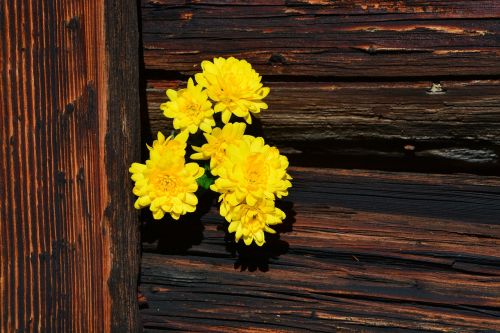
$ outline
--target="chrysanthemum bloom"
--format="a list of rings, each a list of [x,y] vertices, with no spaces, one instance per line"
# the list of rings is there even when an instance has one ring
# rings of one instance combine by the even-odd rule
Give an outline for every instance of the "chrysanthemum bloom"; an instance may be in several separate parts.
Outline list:
[[[204,169],[200,167],[195,163],[184,163],[184,159],[180,160],[167,153],[160,153],[156,151],[156,147],[152,147],[151,154],[152,158],[147,160],[145,164],[137,163],[133,163],[129,170],[132,174],[132,180],[136,183],[133,192],[138,198],[134,205],[137,210],[148,206],[152,212],[155,219],[162,219],[166,213],[170,214],[174,220],[189,212],[194,212],[198,201],[195,193],[198,187],[196,179],[203,175]]]
[[[211,190],[221,193],[220,199],[225,201],[230,205],[235,206],[243,202],[253,207],[261,199],[274,200],[275,196],[279,198],[288,195],[288,188],[291,187],[290,177],[287,173],[288,161],[286,157],[280,154],[278,149],[265,144],[263,138],[250,136],[246,135],[239,143],[230,145],[226,150],[226,157],[219,168],[219,176],[211,186]]]
[[[147,147],[150,152],[150,159],[154,159],[159,158],[167,153],[171,159],[175,159],[180,160],[184,163],[184,159],[187,143],[186,144],[189,134],[186,130],[174,137],[170,136],[166,138],[161,132],[158,132],[158,139],[153,141],[152,146],[147,145]]]
[[[214,111],[212,108],[212,104],[208,99],[207,91],[202,90],[202,85],[194,85],[193,80],[190,78],[186,89],[182,89],[178,91],[168,89],[166,93],[170,100],[171,101],[161,104],[160,108],[164,111],[164,115],[169,118],[173,118],[173,125],[175,129],[186,130],[193,134],[197,132],[200,129],[205,132],[210,132],[215,123],[213,116]]]
[[[237,143],[243,139],[246,126],[245,123],[230,123],[221,128],[214,128],[211,134],[203,133],[207,141],[208,142],[201,147],[192,146],[196,153],[192,154],[190,158],[197,160],[206,160],[210,159],[210,165],[212,175],[219,175],[219,167],[225,158],[226,154],[226,150],[229,145]]]
[[[271,200],[259,200],[255,205],[251,206],[244,203],[236,206],[226,205],[222,204],[220,209],[221,215],[225,217],[228,222],[230,222],[228,230],[231,233],[235,232],[235,240],[238,242],[242,237],[245,244],[250,245],[254,241],[258,246],[262,246],[265,242],[265,237],[264,232],[275,233],[275,231],[269,226],[282,223],[282,220],[286,217],[284,212],[274,206],[274,202]]]
[[[204,72],[194,75],[197,83],[207,89],[208,95],[216,104],[214,108],[215,112],[222,112],[222,122],[228,123],[232,114],[244,118],[246,122],[250,124],[252,122],[251,113],[258,113],[263,109],[267,109],[268,105],[261,100],[268,95],[270,89],[267,87],[263,87],[260,76],[246,60],[239,60],[232,57],[226,59],[221,57],[219,58],[214,58],[214,62],[204,61],[200,64]]]

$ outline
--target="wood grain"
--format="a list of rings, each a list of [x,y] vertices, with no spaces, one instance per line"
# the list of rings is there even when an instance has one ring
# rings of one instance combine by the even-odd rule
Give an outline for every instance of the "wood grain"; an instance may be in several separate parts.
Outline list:
[[[326,82],[268,81],[264,83],[272,89],[267,99],[269,110],[262,112],[260,118],[261,134],[272,144],[277,145],[296,165],[314,162],[329,167],[347,167],[349,162],[362,167],[392,168],[420,171],[459,171],[496,173],[500,168],[500,99],[499,94],[500,80],[478,80],[456,81],[445,80],[438,82],[427,81],[375,82]],[[171,120],[163,116],[159,105],[167,100],[165,89],[179,89],[187,86],[184,80],[160,80],[150,79],[147,84],[147,102],[150,128],[153,134],[159,131],[167,132],[172,129]]]
[[[454,332],[496,331],[500,325],[500,198],[500,178],[465,175],[428,175],[350,170],[294,168],[294,188],[283,206],[289,217],[280,239],[270,239],[263,250],[241,248],[226,240],[222,222],[213,212],[202,218],[204,229],[198,220],[162,221],[146,225],[143,234],[145,238],[140,288],[148,303],[141,312],[146,332],[160,332],[164,330],[179,330],[195,332],[282,332],[286,331],[341,332],[405,331]]]
[[[179,71],[190,74],[199,70],[199,62],[217,56],[234,56],[247,59],[264,75],[272,75],[358,77],[395,77],[470,75],[500,75],[500,66],[497,59],[500,54],[499,36],[500,28],[500,4],[496,1],[349,1],[261,1],[253,2],[150,0],[142,0],[142,34],[144,45],[144,60],[146,68],[171,71]]]
[[[3,1],[0,7],[1,42],[0,47],[0,141],[2,148],[0,152],[0,332],[133,332],[139,330],[138,310],[136,294],[139,259],[138,247],[139,239],[136,216],[132,208],[131,184],[128,180],[127,166],[139,157],[138,143],[139,139],[138,45],[137,11],[135,1],[45,1]]]

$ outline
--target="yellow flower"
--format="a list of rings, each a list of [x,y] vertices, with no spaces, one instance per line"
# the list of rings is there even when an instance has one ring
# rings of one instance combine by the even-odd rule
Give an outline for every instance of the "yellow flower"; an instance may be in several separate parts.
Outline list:
[[[200,167],[195,163],[184,163],[184,158],[171,158],[179,153],[176,149],[160,143],[171,142],[176,140],[161,140],[160,135],[158,141],[151,149],[150,153],[151,157],[145,164],[137,163],[133,163],[129,170],[132,174],[131,178],[136,183],[132,191],[138,198],[134,205],[137,210],[148,206],[152,212],[155,219],[161,219],[168,212],[174,219],[178,219],[181,215],[195,211],[198,201],[195,193],[198,187],[196,179],[203,175],[204,169]]]
[[[252,124],[251,113],[259,113],[261,109],[267,109],[268,105],[261,100],[268,95],[270,89],[267,87],[263,87],[260,76],[246,60],[239,60],[232,57],[226,59],[221,57],[219,58],[214,58],[214,62],[204,61],[200,64],[204,72],[194,75],[197,83],[207,89],[208,95],[216,104],[214,108],[214,112],[222,112],[222,122],[228,123],[232,114],[244,118],[247,123]]]
[[[174,119],[173,123],[174,129],[187,130],[193,134],[197,132],[200,129],[205,132],[210,132],[215,123],[213,116],[214,111],[212,108],[212,104],[208,99],[207,92],[203,90],[201,85],[194,85],[193,80],[190,78],[186,89],[182,89],[178,91],[168,89],[166,93],[170,100],[169,102],[163,103],[160,107],[166,117]]]
[[[186,143],[189,135],[190,134],[186,131],[179,133],[176,137],[170,136],[167,138],[160,132],[158,132],[158,139],[153,141],[152,146],[147,145],[147,147],[150,152],[150,159],[156,159],[168,153],[171,159],[175,159],[182,160],[183,163],[187,145]]]
[[[220,200],[224,200],[230,205],[235,206],[243,202],[251,206],[255,206],[260,199],[274,200],[276,195],[279,198],[288,195],[288,188],[291,187],[290,177],[287,173],[288,161],[286,157],[281,155],[278,149],[265,144],[263,138],[250,136],[246,135],[236,144],[229,145],[226,151],[226,157],[219,168],[219,176],[211,186],[211,190],[221,193]]]
[[[286,217],[284,212],[274,206],[274,202],[271,200],[259,200],[255,205],[251,206],[244,203],[236,206],[227,205],[223,203],[220,209],[221,215],[225,217],[228,222],[230,222],[228,229],[230,233],[236,232],[235,237],[237,243],[242,237],[245,244],[250,245],[254,241],[258,246],[262,246],[265,242],[264,232],[273,233],[277,232],[268,226],[282,223],[282,220]]]
[[[211,134],[205,133],[204,135],[207,141],[208,142],[201,147],[192,146],[196,153],[192,154],[190,158],[197,160],[205,160],[210,159],[210,167],[213,175],[219,175],[219,167],[224,160],[226,155],[226,148],[231,144],[238,143],[243,137],[246,126],[245,123],[230,123],[221,128],[214,128]]]

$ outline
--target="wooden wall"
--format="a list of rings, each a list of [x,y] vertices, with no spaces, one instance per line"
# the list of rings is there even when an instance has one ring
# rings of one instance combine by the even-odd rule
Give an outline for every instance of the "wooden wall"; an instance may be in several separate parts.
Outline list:
[[[267,236],[267,245],[263,248],[248,248],[231,243],[222,218],[213,210],[201,219],[189,219],[178,222],[166,221],[147,224],[144,230],[141,287],[144,307],[141,311],[145,332],[156,333],[174,330],[199,332],[496,332],[500,326],[500,201],[500,178],[464,175],[435,175],[334,169],[291,168],[294,184],[290,196],[281,205],[289,217],[280,227],[281,238]]]
[[[158,105],[166,99],[164,88],[184,85],[186,77],[198,71],[200,60],[231,55],[249,60],[264,77],[264,82],[272,88],[268,99],[270,110],[261,114],[262,130],[269,141],[283,149],[295,164],[439,172],[461,171],[499,174],[500,102],[498,91],[500,72],[499,56],[500,4],[496,1],[267,1],[208,1],[142,0],[142,32],[149,121],[152,132],[167,128],[169,123],[162,115]],[[325,161],[324,155],[333,157]]]
[[[139,263],[139,233],[136,214],[132,207],[131,185],[127,169],[132,161],[139,159],[140,121],[139,112],[138,21],[135,1],[6,0],[0,4],[0,294],[0,333],[41,332],[121,332],[139,331],[139,323],[136,293]]]
[[[269,110],[262,112],[258,131],[290,157],[294,185],[289,196],[280,204],[288,216],[278,237],[269,237],[265,247],[248,249],[232,242],[223,220],[209,206],[200,208],[206,215],[198,214],[176,222],[169,221],[151,222],[143,215],[143,254],[140,285],[143,323],[146,333],[173,330],[209,332],[494,332],[500,327],[500,218],[500,17],[500,1],[427,1],[291,0],[287,1],[165,0],[141,0],[145,97],[148,111],[145,136],[170,129],[169,121],[163,117],[158,105],[166,100],[165,89],[185,86],[187,78],[199,70],[199,62],[217,56],[235,56],[249,60],[263,76],[264,83],[270,87]]]

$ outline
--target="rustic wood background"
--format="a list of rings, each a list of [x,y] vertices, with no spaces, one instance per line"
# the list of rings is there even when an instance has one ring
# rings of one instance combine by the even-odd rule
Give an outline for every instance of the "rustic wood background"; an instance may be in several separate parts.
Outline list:
[[[500,177],[450,176],[327,169],[295,168],[291,170],[294,179],[294,189],[282,206],[289,218],[283,226],[281,239],[271,238],[264,249],[245,251],[224,241],[223,220],[213,211],[201,220],[189,219],[176,224],[148,224],[144,229],[145,242],[142,262],[141,289],[146,301],[141,315],[146,332],[160,332],[164,329],[197,332],[280,332],[284,331],[343,332],[408,330],[418,332],[496,332],[500,327],[500,192]]]
[[[249,60],[264,77],[264,82],[272,88],[269,97],[269,112],[262,113],[261,122],[266,138],[286,151],[295,165],[322,165],[326,167],[356,167],[377,169],[446,172],[455,171],[500,174],[500,97],[498,93],[500,73],[500,2],[496,1],[287,1],[235,1],[213,0],[202,1],[142,0],[142,33],[149,122],[152,133],[169,127],[169,122],[162,115],[158,105],[166,99],[164,88],[183,86],[187,77],[198,71],[200,60],[232,55]],[[325,153],[333,157],[325,162]]]
[[[205,217],[193,216],[179,223],[153,223],[143,216],[143,255],[140,286],[143,324],[147,333],[171,330],[227,332],[316,331],[417,331],[448,332],[497,331],[500,326],[500,195],[500,117],[500,1],[424,1],[292,0],[288,1],[162,0],[141,0],[143,56],[143,102],[149,112],[144,117],[143,137],[170,129],[169,121],[163,117],[158,105],[166,100],[165,89],[182,87],[204,59],[231,55],[249,60],[263,76],[264,83],[270,87],[269,110],[262,113],[258,131],[288,155],[293,164],[294,188],[282,206],[290,217],[282,228],[281,238],[273,238],[265,248],[245,250],[225,239],[224,224],[213,209]],[[360,172],[351,168],[372,169]],[[460,171],[469,174],[449,175]]]
[[[132,207],[131,185],[127,169],[132,161],[139,159],[140,121],[139,110],[139,39],[136,1],[111,0],[101,1],[73,0],[9,1],[0,3],[0,307],[0,333],[130,332],[140,330],[136,294],[139,266],[139,233],[136,215]]]

